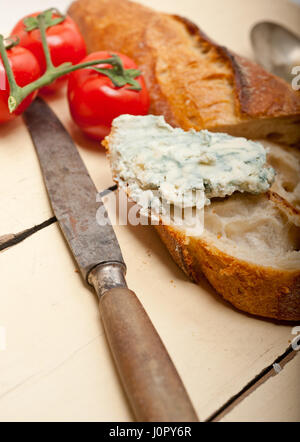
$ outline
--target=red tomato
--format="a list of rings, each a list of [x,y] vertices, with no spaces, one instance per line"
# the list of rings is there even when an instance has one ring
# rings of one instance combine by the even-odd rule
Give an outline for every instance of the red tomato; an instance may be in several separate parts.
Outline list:
[[[17,84],[22,87],[36,80],[40,77],[40,69],[38,61],[31,52],[21,47],[17,46],[7,50],[8,58],[14,74]],[[10,94],[10,90],[8,81],[1,57],[0,55],[0,124],[11,120],[24,111],[31,103],[37,95],[38,91],[35,91],[24,100],[13,113],[10,113],[8,107],[8,99]]]
[[[65,20],[59,24],[50,27],[46,30],[47,42],[48,43],[53,64],[57,66],[65,62],[71,62],[73,65],[79,63],[86,55],[86,48],[84,40],[75,22],[68,16],[67,16]],[[21,46],[31,51],[36,57],[40,64],[41,71],[42,75],[46,69],[46,63],[42,45],[39,28],[27,33],[23,22],[24,18],[19,21],[12,31],[10,35],[19,37]],[[42,91],[47,92],[51,92],[60,88],[67,76],[58,79],[50,85],[43,88]],[[28,15],[27,17],[36,17],[40,12]],[[57,15],[53,13],[53,17],[57,17]]]
[[[68,88],[68,99],[71,114],[76,124],[90,137],[98,140],[102,139],[109,133],[113,119],[122,114],[143,115],[147,114],[149,107],[149,96],[145,84],[143,75],[136,78],[141,87],[141,90],[130,90],[128,85],[121,87],[116,87],[106,75],[99,73],[92,69],[85,68],[71,73],[69,77]],[[85,58],[82,63],[93,60],[111,58],[111,53],[104,51],[92,53]],[[119,55],[123,63],[124,69],[137,69],[136,63],[127,56],[114,52],[114,54]],[[101,68],[110,67],[110,65],[96,65]]]

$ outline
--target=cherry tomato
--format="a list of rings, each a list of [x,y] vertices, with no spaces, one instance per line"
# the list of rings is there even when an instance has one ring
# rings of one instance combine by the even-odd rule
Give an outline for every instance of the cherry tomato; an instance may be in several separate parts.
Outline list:
[[[18,46],[16,46],[7,51],[8,58],[15,77],[16,83],[22,87],[36,80],[40,77],[40,67],[38,62],[34,55],[28,50]],[[18,107],[13,113],[10,113],[8,107],[8,100],[10,93],[10,89],[8,81],[1,57],[0,55],[0,124],[14,119],[18,115],[22,113],[31,103],[37,95],[38,91],[36,91],[29,95]]]
[[[59,24],[50,27],[46,30],[47,42],[48,43],[53,64],[57,66],[65,62],[71,62],[73,65],[79,63],[86,55],[86,48],[84,40],[75,22],[68,16],[66,16],[65,20]],[[42,75],[46,69],[46,63],[39,29],[35,29],[29,32],[27,32],[23,21],[25,17],[19,21],[12,31],[10,35],[19,37],[21,46],[31,51],[36,57],[40,64],[41,71]],[[66,75],[55,81],[50,85],[43,88],[42,92],[51,92],[55,91],[61,87],[66,79]],[[37,12],[26,17],[35,17],[40,13]],[[53,17],[58,17],[54,12]]]
[[[116,87],[107,76],[92,69],[86,68],[71,73],[69,77],[68,88],[68,98],[71,115],[76,124],[90,137],[97,140],[103,139],[110,131],[112,120],[118,116],[125,113],[135,115],[143,115],[147,114],[149,107],[149,97],[143,76],[135,78],[141,86],[141,90],[130,90],[130,85],[126,85],[121,87]],[[112,53],[103,51],[93,53],[85,58],[82,63],[93,60],[110,58]],[[136,63],[127,56],[113,52],[121,58],[123,65],[125,69],[137,69]],[[102,68],[111,67],[110,65],[97,65]]]

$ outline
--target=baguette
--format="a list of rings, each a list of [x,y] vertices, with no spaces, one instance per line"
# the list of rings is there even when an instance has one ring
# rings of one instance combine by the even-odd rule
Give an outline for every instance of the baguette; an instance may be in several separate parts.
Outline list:
[[[186,130],[193,128],[227,133],[252,139],[265,139],[289,145],[300,146],[300,94],[294,91],[289,84],[267,72],[257,64],[233,53],[209,39],[197,26],[185,18],[163,14],[127,0],[76,0],[67,11],[77,23],[85,39],[89,52],[102,49],[122,52],[133,58],[143,71],[150,94],[151,102],[150,112],[157,115],[163,115],[168,123]]]
[[[271,190],[277,193],[297,209],[300,210],[300,151],[297,149],[268,142],[261,141],[267,149],[267,161],[276,171],[275,183],[272,186]]]
[[[123,52],[135,60],[144,74],[151,98],[151,113],[164,116],[168,124],[188,130],[192,128],[199,130],[204,128],[214,132],[223,132],[252,139],[266,139],[265,145],[269,148],[268,161],[277,171],[276,179],[270,191],[259,195],[235,193],[229,197],[214,200],[205,209],[205,230],[200,236],[190,236],[185,229],[164,223],[162,219],[155,228],[176,262],[192,281],[200,283],[203,273],[211,284],[226,300],[239,309],[252,314],[280,320],[300,320],[300,220],[300,198],[299,191],[300,153],[292,147],[284,147],[273,142],[300,147],[300,94],[292,90],[287,83],[263,70],[260,66],[233,53],[211,41],[197,26],[182,17],[165,15],[126,0],[77,0],[70,6],[69,13],[78,24],[85,38],[89,52],[104,49]],[[113,178],[128,192],[126,184],[119,180],[117,172],[112,161]],[[114,136],[114,128],[105,143],[109,155]]]
[[[187,225],[178,227],[171,222],[165,223],[163,217],[159,217],[159,223],[155,228],[175,261],[191,280],[199,283],[204,275],[219,294],[237,308],[255,315],[282,320],[291,320],[295,321],[300,319],[300,212],[271,189],[265,193],[255,194],[236,192],[226,198],[212,198],[210,205],[204,207],[204,233],[189,235]],[[148,190],[148,184],[141,181],[142,175],[133,173],[132,159],[136,158],[138,168],[149,177],[144,158],[149,160],[157,157],[154,151],[151,157],[143,156],[140,149],[136,154],[129,145],[133,139],[138,140],[141,136],[134,127],[125,126],[123,117],[122,124],[116,118],[111,132],[104,142],[110,161],[114,179],[133,201],[139,203],[137,188]],[[148,143],[158,143],[146,125],[145,136],[148,131]],[[287,151],[283,149],[276,152],[276,158],[278,162],[285,157]],[[150,181],[157,182],[157,178],[150,176]],[[174,137],[182,136],[179,132],[174,132]],[[129,139],[128,130],[133,134]],[[280,187],[281,179],[276,186]],[[131,117],[138,119],[147,117]],[[171,145],[175,146],[175,138]],[[122,159],[120,155],[120,148],[122,152]]]
[[[202,236],[196,237],[187,237],[184,232],[169,225],[161,225],[155,227],[160,237],[167,247],[174,260],[190,279],[199,284],[203,274],[220,295],[238,309],[254,315],[281,320],[300,321],[300,259],[299,255],[300,239],[300,215],[284,200],[275,193],[270,192],[257,197],[249,195],[235,195],[226,200],[212,203],[205,211],[205,224],[206,228]]]

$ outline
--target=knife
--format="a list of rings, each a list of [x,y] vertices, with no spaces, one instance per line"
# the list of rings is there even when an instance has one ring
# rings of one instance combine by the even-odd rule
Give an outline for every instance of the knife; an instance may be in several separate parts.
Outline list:
[[[98,296],[102,320],[107,338],[119,375],[137,421],[146,422],[155,422],[198,421],[197,417],[183,384],[158,334],[134,292],[128,289],[125,278],[126,268],[118,242],[111,224],[96,222],[96,212],[103,203],[96,201],[97,189],[92,181],[72,139],[51,109],[41,98],[37,98],[24,113],[24,119],[29,131],[39,159],[45,183],[53,210],[68,244],[74,256],[83,278],[88,284],[94,288]],[[107,219],[107,214],[102,206],[101,215]]]

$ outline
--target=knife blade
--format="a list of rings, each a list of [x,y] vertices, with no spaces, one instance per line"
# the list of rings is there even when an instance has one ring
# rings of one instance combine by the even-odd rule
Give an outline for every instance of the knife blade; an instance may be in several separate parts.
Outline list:
[[[137,421],[198,421],[197,417],[183,384],[158,334],[134,292],[128,289],[125,278],[126,268],[116,235],[111,224],[96,222],[96,212],[103,203],[96,201],[97,190],[87,170],[71,137],[51,109],[41,98],[37,98],[24,113],[24,119],[36,150],[51,204],[60,226],[85,281],[94,288],[98,296],[103,325],[117,369]],[[102,216],[108,218],[107,213],[102,209]]]

